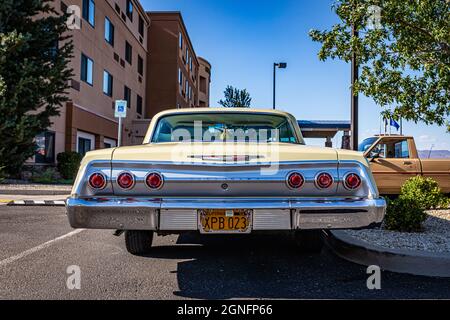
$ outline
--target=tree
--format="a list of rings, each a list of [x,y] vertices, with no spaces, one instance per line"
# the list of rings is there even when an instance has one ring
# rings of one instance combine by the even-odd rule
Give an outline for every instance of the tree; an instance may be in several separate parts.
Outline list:
[[[310,35],[314,41],[323,43],[318,57],[323,61],[329,58],[351,62],[352,52],[357,54],[357,61],[361,69],[360,79],[355,86],[355,91],[373,98],[376,103],[383,107],[392,107],[392,111],[383,111],[385,119],[392,116],[396,120],[403,118],[416,122],[443,125],[447,122],[447,126],[450,131],[448,120],[450,112],[450,2],[445,0],[337,0],[333,6],[341,22],[333,26],[331,30],[322,31],[314,30],[310,31]],[[352,25],[359,32],[359,36],[352,36]]]
[[[252,100],[249,93],[248,93],[246,89],[241,90],[236,88],[234,88],[231,86],[227,86],[226,90],[224,92],[225,100],[220,100],[218,103],[224,107],[229,108],[249,108],[251,104],[251,100]]]
[[[68,88],[68,81],[73,75],[68,63],[72,57],[73,46],[70,37],[66,33],[68,29],[66,24],[67,16],[58,14],[51,6],[51,0],[1,0],[0,5],[0,155],[0,168],[4,166],[7,173],[17,175],[24,162],[34,154],[36,147],[34,140],[35,136],[44,131],[51,125],[50,117],[59,116],[59,109],[67,99],[65,92]]]

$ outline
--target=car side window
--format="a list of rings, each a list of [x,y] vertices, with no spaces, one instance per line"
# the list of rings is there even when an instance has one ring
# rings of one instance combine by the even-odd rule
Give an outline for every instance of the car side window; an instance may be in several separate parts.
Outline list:
[[[404,141],[397,142],[395,145],[395,158],[399,158],[403,159],[411,157],[410,156],[408,141],[406,140],[402,140]]]
[[[370,157],[373,158],[386,158],[386,151],[387,147],[386,144],[382,143],[380,143],[375,146],[370,153]]]

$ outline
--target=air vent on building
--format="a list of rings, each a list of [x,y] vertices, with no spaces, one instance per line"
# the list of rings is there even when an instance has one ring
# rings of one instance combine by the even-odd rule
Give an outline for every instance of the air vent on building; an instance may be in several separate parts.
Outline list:
[[[120,59],[120,64],[124,69],[125,67],[125,61],[122,59]]]
[[[80,91],[80,82],[77,81],[72,79],[71,82],[71,88],[72,88],[77,91]]]
[[[119,62],[120,58],[118,54],[116,53],[114,53],[114,60],[118,62]]]
[[[117,13],[119,13],[120,16],[121,10],[118,4],[116,2],[115,7],[115,11],[116,9]]]

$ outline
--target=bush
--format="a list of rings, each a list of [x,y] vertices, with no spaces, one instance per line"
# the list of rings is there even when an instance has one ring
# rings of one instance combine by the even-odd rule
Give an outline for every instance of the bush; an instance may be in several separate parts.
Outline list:
[[[424,210],[436,209],[437,208],[444,207],[444,208],[448,207],[448,199],[442,193],[437,182],[430,178],[425,178],[418,176],[408,180],[402,187],[400,197],[407,199],[411,201],[416,201],[420,207]]]
[[[426,221],[427,216],[426,214],[417,201],[411,201],[409,198],[400,197],[394,200],[389,200],[385,220],[385,229],[403,232],[417,232],[422,230],[422,223]]]
[[[427,219],[426,210],[437,208],[447,208],[449,205],[449,199],[441,191],[437,182],[430,178],[425,178],[418,176],[407,180],[401,189],[401,193],[397,199],[388,201],[388,205],[385,222],[386,229],[405,232],[410,232],[421,231],[423,222]]]
[[[31,179],[33,183],[48,184],[53,184],[57,182],[58,178],[58,174],[55,169],[56,168],[50,167],[39,173],[34,173]]]
[[[65,179],[71,180],[74,179],[77,173],[81,163],[82,157],[79,153],[75,152],[64,152],[57,155],[58,166],[58,170],[62,177]]]

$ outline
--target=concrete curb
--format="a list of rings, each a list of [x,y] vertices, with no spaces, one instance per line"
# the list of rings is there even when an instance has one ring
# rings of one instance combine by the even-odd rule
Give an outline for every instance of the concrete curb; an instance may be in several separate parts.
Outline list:
[[[46,200],[13,200],[6,205],[11,206],[38,206],[59,207],[64,207],[65,205],[65,200],[50,200],[52,201]]]
[[[440,253],[430,253],[417,251],[396,249],[390,249],[377,246],[367,243],[350,236],[343,231],[327,231],[326,243],[338,256],[346,260],[359,264],[367,266],[376,265],[385,270],[399,273],[403,273],[422,276],[437,277],[450,277],[450,254]]]
[[[64,190],[38,190],[32,189],[26,190],[20,189],[0,189],[0,194],[5,195],[16,195],[18,194],[23,195],[27,195],[32,196],[30,195],[47,196],[62,195],[66,195],[71,192],[70,191]]]

